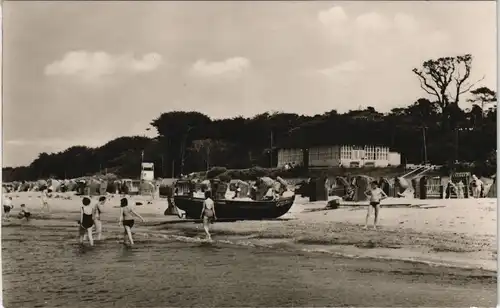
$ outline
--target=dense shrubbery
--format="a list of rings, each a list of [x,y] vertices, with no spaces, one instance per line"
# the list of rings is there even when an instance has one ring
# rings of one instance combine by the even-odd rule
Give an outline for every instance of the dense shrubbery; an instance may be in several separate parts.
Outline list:
[[[227,168],[223,167],[212,167],[208,172],[207,170],[206,177],[207,179],[211,179],[215,178],[220,175],[226,172],[227,172]],[[198,175],[201,176],[201,175],[202,174]]]

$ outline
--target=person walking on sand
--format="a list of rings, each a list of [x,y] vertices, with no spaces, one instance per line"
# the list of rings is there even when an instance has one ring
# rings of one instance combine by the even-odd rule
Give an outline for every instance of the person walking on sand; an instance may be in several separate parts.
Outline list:
[[[369,202],[365,223],[364,229],[368,229],[368,222],[372,207],[373,207],[374,211],[374,229],[376,229],[379,215],[380,207],[380,202],[384,199],[388,197],[383,190],[378,187],[378,183],[374,180],[371,184],[371,189],[365,192],[365,196],[369,197]]]
[[[211,240],[211,235],[209,231],[209,226],[216,218],[214,201],[211,198],[211,192],[206,190],[205,195],[205,200],[204,200],[202,209],[200,217],[203,221],[203,226],[208,240]]]
[[[102,236],[102,225],[101,216],[102,210],[106,201],[106,197],[105,196],[101,196],[98,201],[94,207],[94,220],[96,231],[97,236],[96,240],[101,240]]]
[[[144,218],[131,208],[128,205],[128,199],[123,197],[120,201],[121,211],[120,210],[119,225],[124,227],[124,244],[126,241],[127,236],[128,238],[131,246],[134,244],[132,236],[131,229],[133,226],[135,221],[134,220],[134,216],[138,217],[139,218],[144,222],[145,222]]]
[[[94,246],[94,242],[92,232],[92,228],[94,224],[94,209],[90,206],[91,202],[90,198],[85,197],[81,200],[83,205],[81,208],[79,226],[79,230],[80,244],[83,244],[85,236],[87,236],[89,240],[90,246]]]

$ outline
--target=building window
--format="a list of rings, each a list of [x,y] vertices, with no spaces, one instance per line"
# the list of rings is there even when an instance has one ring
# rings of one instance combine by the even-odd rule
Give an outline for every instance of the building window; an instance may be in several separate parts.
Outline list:
[[[350,147],[346,146],[342,146],[341,149],[341,159],[351,159],[351,153],[352,155],[351,151],[352,152]]]

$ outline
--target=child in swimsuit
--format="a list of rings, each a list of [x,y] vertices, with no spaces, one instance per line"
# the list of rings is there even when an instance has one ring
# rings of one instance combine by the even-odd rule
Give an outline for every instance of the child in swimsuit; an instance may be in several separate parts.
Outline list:
[[[126,198],[122,198],[120,202],[121,202],[121,208],[119,221],[119,225],[124,227],[124,243],[125,243],[127,236],[128,238],[131,246],[134,244],[132,236],[131,229],[133,226],[135,221],[134,220],[134,216],[135,216],[139,218],[144,222],[145,222],[144,218],[128,206],[128,199]]]
[[[26,218],[26,219],[28,222],[31,215],[31,214],[27,208],[26,208],[25,204],[21,204],[20,207],[21,209],[18,215],[18,218],[21,219]]]
[[[204,200],[201,214],[200,218],[203,219],[203,226],[208,240],[211,240],[211,236],[209,230],[209,226],[216,218],[214,202],[211,198],[211,192],[206,190],[205,195],[205,200]]]
[[[51,190],[44,189],[42,192],[41,198],[42,200],[42,210],[43,212],[46,208],[49,213],[50,211],[50,207],[48,203],[48,199],[50,191]]]
[[[365,225],[364,229],[367,229],[368,224],[368,220],[371,213],[372,206],[375,212],[374,221],[374,229],[378,228],[377,227],[378,217],[380,209],[380,201],[388,197],[383,190],[378,187],[378,183],[375,181],[371,183],[371,190],[365,192],[365,196],[369,197],[369,204],[367,213],[366,218]]]
[[[12,197],[7,197],[9,198],[5,198],[3,202],[3,208],[6,221],[7,220],[9,220],[10,212],[13,207],[12,201]]]
[[[90,247],[94,245],[92,234],[92,228],[94,224],[93,208],[90,206],[91,200],[87,197],[83,197],[82,202],[83,206],[81,208],[80,218],[79,225],[80,223],[79,231],[80,239],[80,243],[83,244],[85,235],[87,235],[90,243]]]
[[[106,197],[102,195],[99,199],[98,203],[95,205],[94,210],[94,221],[96,229],[97,236],[97,240],[101,240],[102,234],[102,224],[101,217],[102,209],[106,201]]]

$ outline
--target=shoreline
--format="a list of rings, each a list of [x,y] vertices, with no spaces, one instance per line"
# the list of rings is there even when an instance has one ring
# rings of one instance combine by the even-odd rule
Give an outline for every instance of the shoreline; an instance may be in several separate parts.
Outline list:
[[[406,208],[386,206],[381,212],[381,227],[377,230],[362,230],[365,213],[360,206],[343,206],[335,210],[324,210],[325,202],[306,203],[303,198],[297,198],[298,202],[281,219],[252,221],[217,222],[210,228],[215,242],[234,245],[263,247],[328,254],[346,258],[370,258],[378,260],[394,260],[455,268],[484,270],[492,272],[497,272],[496,253],[497,255],[496,230],[491,230],[491,223],[496,224],[496,211],[487,208],[496,207],[496,200],[481,200],[483,204],[470,205],[471,201],[478,200],[454,201],[451,209],[442,204],[447,201],[437,200],[407,200],[419,203],[434,203],[439,206],[430,209]],[[134,229],[135,234],[147,236],[167,236],[175,240],[204,239],[204,233],[200,223],[190,220],[182,220],[175,216],[164,216],[163,212],[167,206],[166,199],[157,199],[152,203],[134,207],[148,221],[144,224],[139,222]],[[81,197],[71,196],[71,200],[60,198],[50,199],[51,214],[40,214],[37,197],[21,194],[13,194],[15,205],[11,222],[2,223],[6,226],[21,223],[15,216],[21,202],[26,203],[33,214],[33,222],[35,226],[52,225],[58,221],[70,227],[78,218]],[[117,222],[119,209],[116,205],[118,198],[110,197],[103,214],[104,232],[120,232]],[[449,218],[451,212],[456,217],[469,217],[466,221],[440,229],[444,223],[439,220],[437,224],[431,220],[433,214],[440,219]],[[474,226],[486,219],[490,219],[490,226],[482,225],[483,230]],[[471,209],[484,215],[475,218],[465,212]],[[395,217],[403,221],[413,219],[412,224],[394,220]],[[131,201],[146,200],[140,197],[130,197]]]

